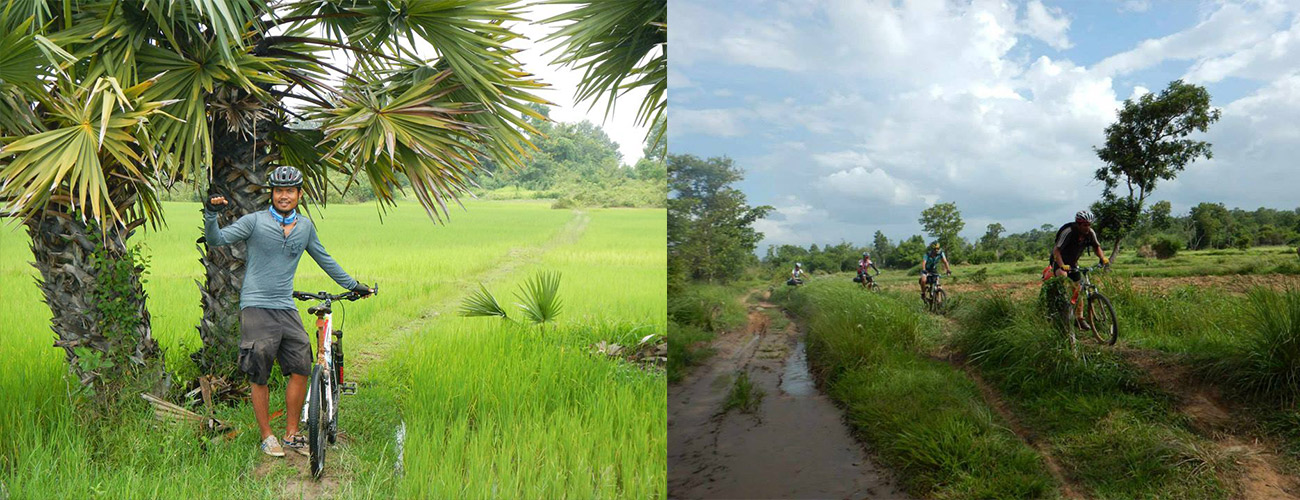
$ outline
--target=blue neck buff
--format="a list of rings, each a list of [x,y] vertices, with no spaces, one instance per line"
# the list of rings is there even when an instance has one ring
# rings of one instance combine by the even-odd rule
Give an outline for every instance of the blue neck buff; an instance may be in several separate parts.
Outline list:
[[[287,216],[281,216],[279,212],[275,210],[274,206],[271,207],[269,207],[269,211],[275,220],[283,226],[286,226],[295,222],[297,215],[296,208]]]

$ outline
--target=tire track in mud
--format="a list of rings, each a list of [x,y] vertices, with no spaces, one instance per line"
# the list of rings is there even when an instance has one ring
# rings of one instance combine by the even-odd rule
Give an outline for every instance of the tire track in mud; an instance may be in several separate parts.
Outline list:
[[[807,369],[800,329],[777,305],[762,301],[750,307],[748,324],[743,331],[721,333],[711,345],[718,352],[679,384],[669,386],[668,403],[669,466],[668,493],[669,498],[903,498],[907,495],[897,487],[890,472],[874,464],[861,444],[854,438],[839,409],[826,396],[818,392]],[[721,411],[737,373],[747,373],[753,384],[765,394],[755,414]],[[767,311],[779,311],[788,323],[781,328],[773,327]]]

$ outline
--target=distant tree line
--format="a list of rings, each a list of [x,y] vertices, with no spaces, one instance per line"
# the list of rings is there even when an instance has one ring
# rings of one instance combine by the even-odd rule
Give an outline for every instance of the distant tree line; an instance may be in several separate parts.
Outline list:
[[[856,270],[857,260],[868,250],[877,266],[898,269],[909,269],[918,266],[929,242],[940,241],[950,261],[956,264],[978,264],[1048,259],[1059,224],[1046,224],[1025,232],[1004,235],[1005,229],[1001,223],[988,224],[984,235],[973,243],[955,233],[965,226],[954,203],[939,203],[922,212],[921,222],[931,240],[918,234],[894,243],[878,230],[869,246],[846,242],[805,247],[790,244],[769,246],[761,261],[770,267],[787,268],[799,261],[810,272],[844,272]],[[1129,227],[1121,242],[1124,246],[1137,249],[1138,255],[1161,258],[1172,256],[1182,249],[1246,249],[1253,246],[1300,245],[1300,207],[1291,210],[1264,208],[1249,211],[1238,208],[1228,209],[1221,203],[1199,203],[1182,216],[1172,215],[1169,201],[1159,201],[1141,213]],[[1112,240],[1113,229],[1100,224],[1093,226],[1103,240]]]
[[[538,149],[524,161],[524,167],[516,170],[500,169],[493,165],[488,168],[492,175],[479,178],[477,183],[486,190],[514,187],[532,192],[532,197],[558,199],[557,208],[576,206],[628,207],[633,206],[665,207],[667,170],[664,142],[643,148],[643,157],[634,165],[625,165],[617,144],[598,126],[586,120],[575,123],[545,121],[528,118],[529,122],[539,131],[530,135],[530,140]],[[534,108],[545,116],[549,116],[548,108],[538,105]],[[655,124],[652,128],[663,128],[663,121]]]

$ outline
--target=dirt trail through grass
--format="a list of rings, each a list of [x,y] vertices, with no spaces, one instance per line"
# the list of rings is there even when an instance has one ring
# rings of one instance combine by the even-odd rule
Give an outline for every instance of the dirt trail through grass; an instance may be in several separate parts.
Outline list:
[[[671,498],[900,498],[906,495],[897,488],[890,473],[874,464],[858,441],[852,436],[838,408],[817,389],[808,370],[801,331],[778,306],[762,300],[750,307],[748,327],[741,331],[722,333],[711,345],[718,353],[679,384],[670,387],[668,398],[669,471],[668,490]],[[739,373],[745,373],[762,396],[755,412],[722,411]]]
[[[412,332],[420,331],[446,311],[453,307],[480,283],[489,284],[509,276],[520,267],[529,264],[556,247],[574,243],[582,236],[591,218],[583,211],[575,211],[573,217],[549,239],[539,245],[513,248],[498,266],[478,275],[454,277],[462,283],[461,293],[443,298],[400,327],[389,332],[366,332],[348,337],[353,340],[346,345],[346,378],[353,381],[365,379],[366,368],[376,361],[385,358],[389,352],[406,341]],[[325,473],[319,481],[311,478],[308,458],[286,448],[285,461],[264,457],[253,472],[258,478],[273,474],[281,467],[289,467],[293,472],[287,473],[278,497],[285,499],[333,498],[344,484],[353,480],[349,467],[340,467],[361,459],[351,453],[348,446],[350,438],[341,424],[338,443],[328,449]],[[430,277],[430,279],[445,279],[453,277]],[[271,426],[276,428],[276,419]]]
[[[974,367],[967,365],[963,356],[950,350],[948,346],[949,340],[958,327],[957,321],[947,316],[937,316],[940,326],[940,340],[935,350],[928,354],[930,358],[947,363],[961,371],[974,382],[987,406],[992,409],[1017,437],[1043,457],[1049,472],[1061,487],[1061,495],[1068,499],[1082,499],[1087,497],[1081,493],[1083,489],[1066,476],[1060,463],[1045,442],[1038,438],[1037,434],[1023,425],[1010,406],[994,387],[986,382]]]
[[[1231,456],[1242,470],[1234,482],[1238,485],[1237,498],[1250,499],[1300,499],[1300,481],[1284,472],[1275,445],[1250,434],[1241,424],[1243,417],[1221,398],[1217,389],[1200,381],[1193,376],[1189,367],[1168,355],[1155,351],[1127,348],[1117,348],[1117,352],[1127,361],[1142,370],[1147,380],[1164,391],[1174,395],[1178,399],[1179,411],[1188,416],[1193,427],[1202,435],[1213,441],[1225,455]]]

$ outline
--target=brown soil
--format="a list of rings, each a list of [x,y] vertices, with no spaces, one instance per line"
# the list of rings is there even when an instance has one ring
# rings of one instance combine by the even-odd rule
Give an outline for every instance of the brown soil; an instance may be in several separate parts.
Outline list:
[[[1300,484],[1295,477],[1285,474],[1275,445],[1252,435],[1239,424],[1245,419],[1221,398],[1218,389],[1195,378],[1189,367],[1177,360],[1174,356],[1154,351],[1126,348],[1120,348],[1116,351],[1130,362],[1142,369],[1148,381],[1177,398],[1180,411],[1190,417],[1193,427],[1202,435],[1213,441],[1225,455],[1233,457],[1240,468],[1240,477],[1230,478],[1237,488],[1235,499],[1300,499]]]
[[[906,494],[896,486],[888,471],[875,465],[843,420],[840,410],[824,395],[817,391],[802,364],[800,333],[793,321],[780,331],[772,329],[767,310],[778,310],[774,304],[763,302],[751,307],[748,326],[742,331],[722,333],[711,344],[717,353],[683,382],[669,387],[668,402],[668,494],[670,498],[905,498]],[[720,411],[738,371],[747,372],[753,384],[765,394],[757,411],[752,414]]]

